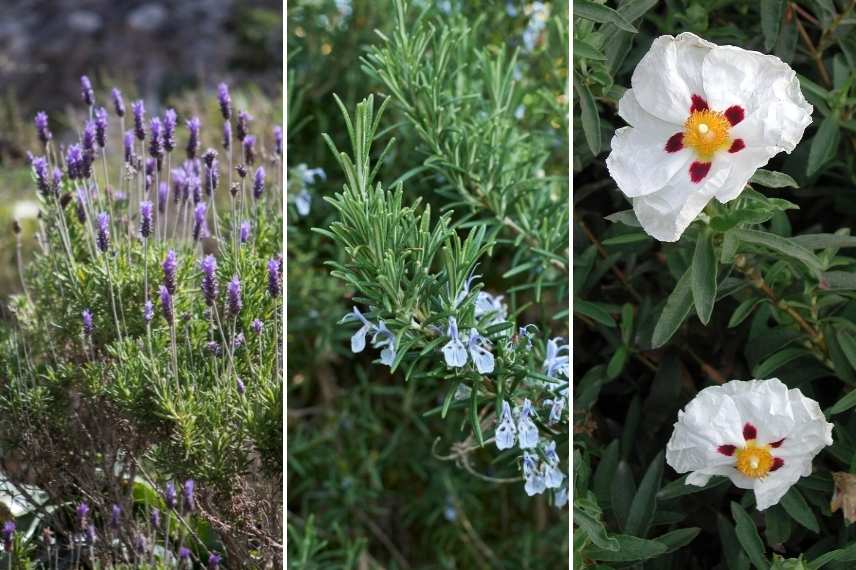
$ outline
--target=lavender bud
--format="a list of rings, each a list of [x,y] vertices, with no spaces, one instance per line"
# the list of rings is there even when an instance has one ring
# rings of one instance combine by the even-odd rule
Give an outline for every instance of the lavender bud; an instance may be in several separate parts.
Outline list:
[[[259,200],[262,196],[264,191],[265,181],[265,171],[263,166],[259,166],[256,170],[254,180],[253,191],[253,195],[256,200]]]
[[[81,139],[81,145],[85,155],[90,155],[94,154],[96,139],[96,127],[94,121],[87,121],[85,124]]]
[[[222,560],[221,556],[216,553],[212,552],[209,556],[208,562],[208,566],[209,570],[215,570],[219,569]]]
[[[145,114],[144,102],[141,100],[132,103],[132,111],[134,119],[134,128],[136,137],[141,141],[145,140],[145,130],[144,126]]]
[[[51,190],[48,171],[48,163],[46,157],[34,157],[32,161],[32,166],[36,180],[37,187],[42,196],[46,198],[51,194]]]
[[[206,344],[206,348],[213,356],[218,357],[222,355],[222,349],[220,345],[217,341],[210,341]]]
[[[248,172],[247,166],[243,164],[239,164],[236,166],[236,170],[238,174],[242,179],[245,178]]]
[[[154,158],[147,158],[145,165],[145,172],[146,176],[153,176],[156,170],[157,162]],[[147,189],[148,191],[148,186]]]
[[[166,321],[172,326],[174,319],[172,297],[168,289],[162,285],[159,289],[160,300],[163,314]]]
[[[151,201],[144,201],[140,203],[140,216],[141,220],[140,225],[140,233],[143,238],[147,238],[151,235],[152,227],[152,220],[153,206]]]
[[[102,212],[97,215],[96,221],[97,231],[97,245],[99,250],[103,253],[107,252],[109,248],[109,214]]]
[[[276,259],[269,260],[267,265],[268,273],[268,291],[273,299],[279,296],[281,289],[281,277],[279,263]]]
[[[124,143],[124,160],[126,164],[132,163],[133,159],[133,149],[134,135],[133,131],[130,130],[125,133],[123,141]]]
[[[52,189],[55,195],[58,195],[60,191],[62,183],[62,171],[59,167],[55,167],[53,173],[53,184]]]
[[[199,137],[201,124],[199,117],[193,117],[186,122],[189,132],[189,136],[186,149],[188,159],[194,159],[198,153],[200,144]]]
[[[84,501],[79,504],[76,510],[77,519],[81,527],[84,527],[90,510],[88,504]]]
[[[178,554],[179,560],[185,562],[185,561],[189,561],[190,557],[190,551],[187,547],[181,546],[179,549]]]
[[[5,550],[9,553],[12,549],[12,544],[14,535],[16,531],[16,523],[13,521],[6,521],[3,527],[2,534]]]
[[[158,211],[160,214],[164,214],[166,210],[166,206],[168,201],[168,192],[169,188],[167,182],[160,182],[158,190]]]
[[[125,113],[125,107],[121,91],[117,88],[112,88],[112,98],[115,112],[118,117],[124,117]]]
[[[205,152],[203,156],[203,160],[206,166],[210,169],[214,163],[217,156],[217,151],[209,147]]]
[[[225,151],[229,151],[231,147],[232,133],[231,127],[231,123],[225,122],[223,126],[223,139],[222,143]]]
[[[202,199],[202,194],[201,181],[198,176],[194,176],[190,178],[189,183],[190,193],[194,204],[200,203]]]
[[[242,347],[245,343],[245,336],[243,332],[239,332],[233,340],[233,349],[237,350]]]
[[[236,126],[236,132],[238,140],[243,142],[249,133],[249,123],[254,118],[244,111],[239,111]]]
[[[195,483],[193,479],[189,479],[185,481],[183,488],[184,506],[187,511],[191,511],[195,509],[194,497],[194,493]]]
[[[86,529],[85,533],[88,543],[93,544],[96,539],[96,530],[94,525],[90,524]]]
[[[120,522],[122,510],[120,506],[113,503],[111,511],[111,518],[110,525],[114,530],[118,530]]]
[[[172,185],[173,183],[172,191],[173,203],[178,204],[182,196],[186,191],[187,181],[187,177],[183,169],[172,169]]]
[[[227,289],[227,298],[228,302],[227,307],[227,315],[233,317],[237,317],[242,307],[241,283],[238,277],[236,274],[229,283]]]
[[[275,151],[278,156],[282,157],[282,129],[278,126],[274,126],[273,130],[275,145]]]
[[[251,135],[247,135],[243,141],[244,158],[245,162],[249,165],[253,165],[255,162],[255,152],[254,147],[255,141],[255,137]]]
[[[94,105],[94,92],[91,83],[89,79],[86,75],[82,75],[80,79],[81,91],[82,98],[86,105],[90,107]]]
[[[167,109],[164,114],[163,125],[164,129],[163,134],[163,146],[168,153],[175,149],[175,131],[177,123],[177,115],[175,109]]]
[[[222,116],[227,122],[231,117],[231,100],[228,86],[224,83],[220,83],[218,87],[218,99]]]
[[[235,198],[239,192],[240,188],[237,182],[233,182],[230,188],[230,193],[233,198]]]
[[[154,313],[153,303],[149,300],[146,300],[144,306],[143,317],[145,322],[148,323],[153,319]]]
[[[177,258],[174,250],[170,249],[167,253],[166,257],[162,265],[164,285],[169,292],[169,293],[174,295],[176,291],[176,280]]]
[[[241,223],[239,233],[240,243],[243,244],[247,242],[250,236],[251,226],[249,222],[245,221]]]
[[[158,529],[160,526],[160,512],[157,508],[153,508],[150,514],[150,523],[153,528]]]
[[[209,197],[213,195],[218,186],[219,180],[219,173],[217,161],[213,159],[211,166],[208,167],[206,173],[206,193]]]
[[[176,505],[176,492],[174,484],[170,481],[171,482],[167,482],[165,490],[165,502],[168,508],[173,509]]]
[[[106,148],[106,142],[108,122],[108,113],[105,108],[99,107],[95,112],[95,117],[96,141],[99,147],[103,149]]]
[[[243,395],[245,392],[245,386],[241,379],[237,377],[237,390],[239,394],[239,395]]]
[[[86,195],[84,190],[81,188],[77,190],[76,210],[76,214],[79,222],[82,224],[86,221],[86,214],[85,207]]]
[[[83,178],[83,164],[84,160],[83,151],[80,145],[76,144],[69,146],[66,155],[66,164],[69,178],[72,180]]]
[[[263,322],[258,319],[254,319],[251,324],[251,328],[256,334],[260,334],[262,332],[263,328]]]
[[[206,213],[207,209],[205,202],[199,202],[196,206],[194,213],[193,240],[198,241],[202,237],[206,237],[207,233]]]
[[[134,539],[134,550],[139,554],[144,554],[147,546],[145,537],[141,534],[137,534]]]
[[[158,159],[163,156],[162,124],[158,117],[153,117],[150,122],[150,139],[149,152],[151,157]]]
[[[213,306],[218,293],[218,286],[216,278],[216,266],[217,268],[216,258],[212,255],[207,255],[201,262],[201,268],[203,275],[201,287],[205,301],[208,306]]]
[[[87,338],[91,337],[94,329],[92,312],[88,309],[84,309],[82,312],[82,319],[83,333]],[[82,504],[85,505],[85,503]]]
[[[49,129],[49,122],[48,115],[44,112],[40,112],[36,114],[34,122],[39,140],[45,145],[52,139],[52,134]]]

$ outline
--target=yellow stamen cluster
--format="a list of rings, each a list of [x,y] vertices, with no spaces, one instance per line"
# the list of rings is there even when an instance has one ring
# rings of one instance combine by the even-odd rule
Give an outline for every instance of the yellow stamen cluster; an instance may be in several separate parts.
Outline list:
[[[730,135],[731,124],[722,112],[707,110],[693,111],[684,124],[684,133],[683,144],[693,150],[702,162],[709,162],[716,152],[729,148],[732,142]]]
[[[750,478],[758,478],[766,476],[769,472],[773,465],[773,457],[771,453],[769,445],[758,445],[755,439],[747,441],[745,447],[737,449],[736,454],[736,467],[738,471]]]

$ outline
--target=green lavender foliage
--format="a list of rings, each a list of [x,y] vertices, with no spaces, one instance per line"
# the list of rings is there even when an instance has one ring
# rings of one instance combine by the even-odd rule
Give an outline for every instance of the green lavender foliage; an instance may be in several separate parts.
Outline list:
[[[41,206],[40,246],[24,274],[25,291],[8,299],[15,321],[0,328],[0,443],[6,456],[23,458],[31,471],[7,473],[14,481],[42,488],[49,496],[50,514],[41,513],[42,525],[54,529],[59,544],[65,544],[76,501],[87,499],[97,517],[99,532],[107,532],[111,502],[119,503],[127,514],[137,510],[144,527],[151,506],[166,511],[162,496],[164,482],[195,479],[200,509],[188,521],[200,539],[193,539],[176,520],[172,526],[171,547],[177,547],[179,535],[194,552],[194,560],[206,561],[210,550],[226,551],[230,567],[257,567],[282,556],[276,545],[282,530],[277,497],[282,482],[282,297],[269,294],[268,260],[280,258],[282,250],[281,158],[275,154],[272,128],[280,123],[278,105],[252,89],[233,91],[233,104],[256,115],[249,131],[258,137],[256,165],[267,167],[266,191],[258,201],[251,197],[254,166],[245,180],[228,171],[231,162],[221,146],[221,123],[214,94],[190,98],[180,108],[176,148],[164,161],[159,176],[165,183],[183,160],[187,134],[184,123],[192,114],[204,117],[202,151],[208,146],[219,149],[220,185],[215,192],[219,216],[209,207],[210,238],[194,242],[185,219],[193,200],[176,201],[170,186],[168,218],[157,211],[156,178],[146,198],[155,202],[154,227],[148,240],[141,239],[138,203],[143,190],[142,165],[123,164],[119,120],[111,113],[107,155],[95,161],[91,183],[97,187],[83,223],[77,218],[75,196],[82,183],[64,177],[57,197],[34,194]],[[162,264],[170,248],[177,253],[174,331],[166,320],[157,293],[163,278]],[[206,253],[216,255],[219,291],[213,307],[208,307],[202,294],[200,260]],[[111,212],[109,253],[95,252],[90,219],[102,208]],[[240,276],[243,305],[239,315],[227,314],[227,282],[234,276]],[[252,224],[248,242],[237,244],[238,225],[245,220]],[[94,328],[91,338],[83,332],[82,311],[92,312]],[[129,549],[137,525],[130,523],[121,540]],[[145,300],[153,302],[153,321],[144,321]],[[63,168],[54,145],[47,150],[53,164]],[[122,492],[111,491],[114,465]],[[110,97],[106,86],[98,86],[99,103]],[[228,181],[236,183],[237,198],[229,198]],[[135,153],[145,155],[145,147],[135,140]],[[251,323],[258,318],[264,325],[258,334]],[[234,152],[234,165],[242,161],[238,148]],[[220,355],[213,354],[208,343],[216,343]],[[231,349],[241,334],[244,344]],[[111,186],[111,204],[103,188]],[[96,558],[108,555],[96,548]],[[238,377],[246,388],[238,390]]]
[[[567,423],[547,427],[542,399],[567,387],[567,379],[542,375],[546,339],[567,334],[567,171],[566,6],[552,4],[535,49],[515,54],[530,20],[530,3],[513,3],[514,17],[501,2],[451,3],[448,15],[435,3],[390,3],[381,11],[375,3],[354,1],[347,17],[332,7],[300,2],[290,11],[289,66],[289,130],[288,284],[288,369],[289,397],[288,514],[289,560],[294,568],[356,568],[363,564],[402,568],[487,568],[560,567],[568,557],[566,512],[553,507],[551,492],[531,498],[524,493],[517,450],[499,453],[493,441],[498,402],[531,398],[538,409],[541,434],[556,440],[560,458],[568,451]],[[481,376],[469,365],[458,372],[448,369],[442,355],[449,315],[456,315],[463,338],[471,326],[492,340],[497,372]],[[355,305],[375,324],[380,320],[396,335],[396,356],[391,369],[376,362],[378,351],[369,344],[361,354],[352,354],[349,340],[360,324],[339,322]],[[510,316],[507,323],[491,324],[475,317],[474,299],[484,290],[504,295]],[[513,332],[528,322],[539,327],[531,353]],[[328,179],[305,184],[299,177],[299,165],[323,168]],[[473,269],[482,276],[456,308],[457,295]],[[312,193],[311,211],[304,216],[296,207],[302,189]]]
[[[575,404],[574,487],[575,561],[582,568],[599,568],[621,561],[649,568],[851,568],[854,528],[830,510],[834,472],[854,472],[856,346],[854,342],[855,240],[850,234],[856,212],[852,191],[856,176],[853,161],[856,4],[848,1],[790,2],[712,2],[637,0],[599,2],[574,0],[574,222]],[[630,83],[630,74],[656,36],[691,31],[711,41],[777,55],[797,70],[804,95],[814,107],[813,122],[793,154],[778,156],[755,175],[739,199],[725,205],[712,203],[676,244],[658,244],[642,231],[604,166],[613,131],[624,124],[616,112],[617,101]],[[688,487],[661,458],[677,412],[703,387],[729,380],[776,377],[822,403],[827,419],[835,424],[834,443],[815,459],[813,475],[801,479],[781,503],[757,515],[751,495],[716,477],[706,488]]]

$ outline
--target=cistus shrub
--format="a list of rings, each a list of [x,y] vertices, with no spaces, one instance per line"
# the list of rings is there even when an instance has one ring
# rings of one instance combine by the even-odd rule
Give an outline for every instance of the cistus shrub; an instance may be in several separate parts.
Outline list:
[[[0,437],[11,493],[29,505],[38,528],[26,536],[41,561],[70,560],[88,564],[203,564],[236,568],[275,565],[281,560],[282,411],[282,146],[278,115],[253,90],[231,92],[226,83],[205,97],[181,101],[177,108],[155,108],[99,87],[85,77],[81,79],[81,99],[68,103],[83,111],[72,140],[51,132],[57,124],[42,112],[33,121],[41,145],[31,153],[33,191],[40,203],[38,250],[22,276],[23,292],[8,301],[15,320],[3,328],[0,352]],[[183,492],[176,502],[175,484],[183,484]]]

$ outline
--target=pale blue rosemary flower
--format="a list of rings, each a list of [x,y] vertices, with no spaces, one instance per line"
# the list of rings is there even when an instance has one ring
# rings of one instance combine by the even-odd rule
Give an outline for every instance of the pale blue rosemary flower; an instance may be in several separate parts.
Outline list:
[[[447,335],[450,339],[448,343],[441,348],[447,367],[454,368],[459,368],[464,366],[467,361],[467,354],[465,344],[460,340],[456,318],[451,316],[448,319]]]
[[[378,324],[377,330],[373,333],[372,346],[377,349],[383,348],[380,355],[380,360],[381,364],[391,367],[395,359],[395,336],[386,326],[382,319]]]
[[[523,457],[523,471],[525,482],[524,490],[529,497],[537,494],[542,494],[546,488],[546,483],[542,467],[539,463],[536,455],[528,452],[524,452]]]
[[[548,340],[546,347],[546,353],[543,368],[545,375],[554,378],[558,376],[564,376],[568,378],[569,356],[561,354],[569,350],[568,345],[560,345],[562,337],[558,337]]]
[[[490,326],[507,321],[507,307],[503,301],[503,295],[494,295],[480,290],[476,298],[475,307],[475,316],[478,320],[488,315],[489,319],[485,325]]]
[[[470,355],[477,370],[481,374],[489,374],[494,371],[495,363],[494,357],[491,353],[489,349],[491,345],[490,341],[484,337],[475,329],[469,329],[468,348]]]
[[[515,443],[517,429],[514,423],[510,406],[507,401],[503,401],[501,416],[495,432],[495,439],[498,450],[511,449]]]
[[[519,413],[517,423],[517,427],[520,449],[530,449],[536,447],[538,443],[538,429],[536,425],[530,417],[534,412],[530,401],[527,397],[524,401]]]
[[[364,317],[357,307],[353,307],[353,311],[344,316],[340,323],[354,321],[358,321],[363,324],[351,338],[351,346],[352,352],[357,353],[361,352],[365,349],[367,335],[372,334],[371,345],[377,349],[382,348],[380,358],[380,362],[385,365],[391,366],[395,359],[395,336],[388,328],[382,320],[376,325]]]
[[[546,461],[543,467],[546,488],[558,489],[564,480],[565,476],[558,466],[560,461],[558,455],[555,450],[556,446],[555,441],[551,440],[543,447],[544,455]]]
[[[565,403],[565,397],[558,397],[553,400],[544,401],[546,405],[550,405],[550,410],[547,423],[550,424],[554,424],[560,422]]]
[[[563,508],[567,504],[568,500],[568,488],[563,486],[555,492],[554,497],[554,506],[559,509]]]
[[[456,308],[464,301],[469,294],[471,289],[471,283],[476,279],[481,277],[481,275],[474,275],[477,265],[473,267],[473,268],[463,284],[460,291],[456,295],[453,302],[453,307]],[[476,318],[480,315],[476,314]]]

